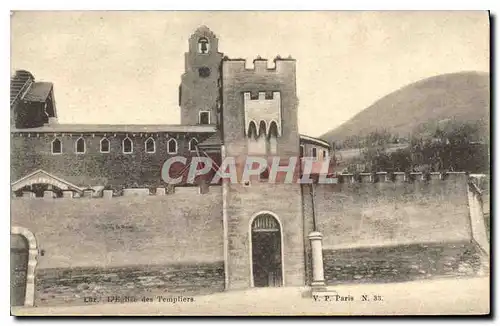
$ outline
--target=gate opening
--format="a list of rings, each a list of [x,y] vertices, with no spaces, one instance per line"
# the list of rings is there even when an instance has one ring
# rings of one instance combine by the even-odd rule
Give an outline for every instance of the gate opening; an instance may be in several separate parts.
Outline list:
[[[23,235],[15,234],[11,234],[10,266],[11,279],[10,290],[10,294],[11,306],[21,306],[25,305],[27,278],[29,254],[29,245],[27,240]]]
[[[270,214],[261,214],[255,218],[251,226],[252,258],[253,283],[255,287],[278,287],[282,286],[282,259],[281,236],[281,231],[279,222]]]

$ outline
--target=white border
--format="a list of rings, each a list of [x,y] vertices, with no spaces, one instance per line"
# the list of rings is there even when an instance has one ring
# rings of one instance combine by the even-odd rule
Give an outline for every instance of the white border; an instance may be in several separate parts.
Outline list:
[[[408,2],[381,0],[377,1],[359,0],[352,0],[347,2],[303,1],[290,0],[284,1],[279,0],[273,2],[257,0],[250,2],[221,1],[217,2],[187,1],[166,3],[158,0],[128,1],[118,3],[104,0],[89,0],[85,2],[67,2],[59,0],[47,0],[42,2],[31,0],[23,0],[15,3],[11,2],[2,2],[1,6],[5,6],[6,8],[0,18],[3,28],[1,33],[4,52],[2,70],[4,76],[11,75],[8,71],[10,54],[9,49],[10,36],[9,32],[10,21],[6,11],[14,8],[18,10],[125,10],[397,10],[486,10],[491,9],[497,20],[496,24],[498,28],[498,11],[499,1],[485,0],[470,1],[460,0],[444,2],[432,0],[423,0],[416,2]],[[4,184],[10,181],[9,166],[7,160],[2,160],[2,175]],[[9,303],[9,291],[6,282],[1,282],[3,297],[2,303],[5,308]],[[3,186],[3,206],[10,212],[9,190]],[[5,77],[3,81],[4,104],[9,97],[9,83]],[[14,324],[15,320],[4,313],[1,319],[4,325]],[[6,133],[6,137],[1,137],[0,140],[5,148],[10,148],[10,136]],[[10,118],[8,110],[2,110],[3,120],[6,126]],[[344,325],[355,324],[359,321],[350,320],[346,321],[338,320],[337,324]],[[3,268],[4,281],[9,278],[9,272]],[[4,247],[9,246],[9,237],[4,237]],[[495,91],[499,84],[492,84],[491,91]],[[499,300],[495,300],[496,304],[491,306],[492,310],[497,307]],[[105,325],[105,323],[97,320],[96,325]],[[496,40],[500,34],[496,33],[492,36]],[[496,141],[497,130],[492,129]],[[496,199],[497,194],[495,192],[492,201]],[[4,223],[10,223],[8,219],[4,219]],[[140,324],[131,320],[130,324]],[[499,227],[497,222],[494,230]],[[500,163],[495,160],[495,165]],[[495,288],[499,285],[496,281]],[[174,320],[172,324],[178,324]],[[498,146],[493,142],[493,146]],[[425,324],[429,324],[426,319]],[[430,324],[435,324],[431,320]]]
[[[277,215],[273,212],[264,210],[257,213],[252,216],[249,221],[249,234],[248,232],[249,238],[248,240],[249,244],[249,253],[250,283],[250,287],[254,289],[253,266],[252,243],[252,224],[255,219],[256,218],[261,215],[268,214],[274,217],[278,223],[280,227],[281,249],[281,264],[282,274],[281,287],[286,287],[285,276],[284,251],[284,236],[283,227],[281,222]]]

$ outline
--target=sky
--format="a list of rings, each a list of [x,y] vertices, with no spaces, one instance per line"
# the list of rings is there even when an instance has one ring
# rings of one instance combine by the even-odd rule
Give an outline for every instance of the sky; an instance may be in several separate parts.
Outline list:
[[[37,81],[53,81],[57,108],[60,123],[158,124],[180,124],[180,109],[178,105],[178,88],[184,68],[184,54],[188,49],[188,38],[201,25],[207,25],[219,38],[219,51],[231,58],[247,58],[249,66],[256,56],[272,59],[278,54],[284,57],[290,55],[297,60],[297,89],[299,100],[299,132],[317,137],[341,124],[385,95],[406,85],[431,76],[462,71],[476,71],[489,72],[489,21],[487,12],[359,12],[355,11],[263,12],[170,12],[166,11],[106,12],[15,12],[11,17],[11,73],[18,69],[32,71]]]

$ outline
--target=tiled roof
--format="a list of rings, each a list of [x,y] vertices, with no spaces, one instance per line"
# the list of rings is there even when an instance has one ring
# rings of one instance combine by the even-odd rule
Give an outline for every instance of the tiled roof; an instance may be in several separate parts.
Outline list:
[[[162,124],[156,125],[152,124],[130,125],[121,124],[116,125],[112,124],[53,124],[35,128],[13,129],[10,132],[16,132],[45,133],[43,132],[52,133],[80,133],[103,132],[107,132],[111,133],[116,132],[138,133],[175,132],[212,133],[216,131],[216,127],[212,125],[172,125]]]
[[[33,83],[29,90],[23,98],[23,100],[34,102],[45,102],[51,91],[53,87],[53,84],[48,82],[36,82],[34,83]]]
[[[219,132],[217,132],[215,133],[205,140],[198,144],[198,147],[202,148],[206,148],[211,147],[211,148],[216,147],[220,147],[222,144],[221,138]]]
[[[18,70],[11,78],[10,85],[10,100],[11,106],[18,100],[27,89],[31,83],[34,79],[33,75],[27,71],[22,70]]]

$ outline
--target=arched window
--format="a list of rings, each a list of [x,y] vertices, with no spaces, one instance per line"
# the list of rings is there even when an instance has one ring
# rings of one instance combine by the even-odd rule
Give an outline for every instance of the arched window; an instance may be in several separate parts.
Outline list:
[[[123,153],[125,154],[129,154],[133,152],[133,143],[131,139],[127,136],[123,141],[122,143]]]
[[[278,129],[277,124],[275,121],[271,121],[269,129],[269,143],[270,153],[273,155],[277,154],[277,146]]]
[[[206,54],[209,52],[210,46],[208,39],[204,37],[203,37],[198,40],[198,53],[202,54]]]
[[[196,138],[192,138],[189,143],[189,151],[193,152],[196,151],[196,147],[198,143],[198,142]]]
[[[262,136],[264,136],[265,137],[267,133],[267,126],[265,121],[263,120],[261,120],[259,124],[258,133],[259,137]]]
[[[52,154],[61,154],[62,152],[62,141],[57,138],[55,138],[52,142],[51,146],[52,150]]]
[[[86,149],[86,146],[84,138],[80,137],[81,138],[78,138],[75,144],[75,152],[78,154],[84,154]]]
[[[249,124],[247,143],[248,152],[249,154],[262,155],[266,154],[266,139],[265,132],[266,132],[265,121],[260,124],[259,132],[254,121],[251,121]]]
[[[102,138],[100,142],[100,152],[103,153],[109,153],[110,151],[110,141],[106,138]]]
[[[153,138],[151,137],[147,139],[145,143],[145,148],[147,153],[155,153],[155,142]]]
[[[169,140],[167,144],[167,148],[168,154],[176,154],[177,152],[177,141],[173,138]]]
[[[252,138],[252,136],[255,140],[257,137],[257,129],[256,125],[254,121],[250,121],[248,128],[248,138]]]

